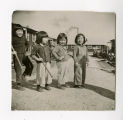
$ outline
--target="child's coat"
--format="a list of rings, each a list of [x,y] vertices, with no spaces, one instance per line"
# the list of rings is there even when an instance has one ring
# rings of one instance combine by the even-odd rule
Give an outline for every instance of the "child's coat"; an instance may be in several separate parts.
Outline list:
[[[51,61],[51,56],[50,58],[51,54],[51,51],[49,47],[47,46],[45,46],[37,44],[38,45],[35,45],[32,51],[32,55],[34,55],[38,57],[40,56],[43,60],[44,64],[45,64],[49,71],[51,71],[50,63]],[[43,87],[45,87],[46,84],[51,84],[52,80],[51,76],[50,75],[47,71],[45,67],[42,62],[38,62],[37,60],[37,66],[36,75],[37,85],[39,85]]]
[[[74,48],[73,57],[74,55],[75,69],[75,75],[74,79],[75,85],[81,85],[85,83],[86,69],[86,63],[89,59],[88,58],[88,52],[86,46],[82,45],[84,46],[76,45]]]

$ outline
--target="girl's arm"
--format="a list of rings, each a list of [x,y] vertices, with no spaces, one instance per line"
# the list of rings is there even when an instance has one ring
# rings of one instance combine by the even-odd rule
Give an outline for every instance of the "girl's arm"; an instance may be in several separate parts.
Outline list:
[[[31,54],[32,58],[36,61],[43,61],[43,59],[42,58],[38,58],[36,55],[38,50],[37,46],[34,46],[31,52]]]
[[[57,60],[61,60],[65,57],[61,56],[60,58],[57,54],[58,50],[59,51],[58,47],[53,49],[52,53]]]
[[[31,43],[28,41],[27,40],[25,37],[25,56],[27,56],[31,55]]]
[[[86,48],[86,61],[89,62],[89,58],[87,46]]]
[[[76,58],[77,51],[77,47],[75,46],[73,50],[73,57],[75,62],[77,62],[77,56]]]
[[[63,56],[59,57],[57,54],[57,53],[54,52],[52,53],[57,60],[61,60],[65,57]]]
[[[26,38],[23,39],[25,39],[25,43],[26,51],[30,48],[31,45],[29,41],[28,42]]]
[[[16,51],[12,51],[12,55],[14,55],[18,53]]]
[[[75,64],[78,64],[78,61],[76,56],[78,51],[78,49],[75,45],[73,52],[73,56]]]
[[[32,55],[32,58],[37,61],[43,61],[43,59],[42,58],[38,58],[36,55]]]

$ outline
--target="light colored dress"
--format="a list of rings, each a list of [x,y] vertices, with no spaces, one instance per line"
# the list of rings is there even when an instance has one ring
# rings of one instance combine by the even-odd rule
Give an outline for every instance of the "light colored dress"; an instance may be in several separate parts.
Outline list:
[[[52,52],[55,58],[56,58],[56,62],[58,73],[57,72],[58,76],[57,74],[58,78],[58,83],[62,85],[63,84],[64,84],[69,81],[73,81],[73,77],[71,76],[74,76],[74,67],[69,67],[72,66],[70,65],[74,66],[74,62],[72,58],[67,54],[67,49],[64,47],[59,45],[55,47]],[[65,59],[59,60],[61,56],[64,56],[64,58]],[[72,68],[72,70],[70,69]]]

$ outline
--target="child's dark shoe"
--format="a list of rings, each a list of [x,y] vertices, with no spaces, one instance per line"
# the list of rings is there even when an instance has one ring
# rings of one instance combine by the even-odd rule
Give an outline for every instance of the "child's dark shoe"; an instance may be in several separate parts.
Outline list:
[[[37,92],[40,87],[40,85],[37,85],[37,89],[36,87],[37,90]]]
[[[64,90],[66,88],[62,85],[58,85],[58,88]]]
[[[71,87],[67,84],[65,84],[64,87],[69,88]]]
[[[81,87],[84,88],[86,87],[85,84],[82,84]]]
[[[51,89],[50,85],[46,84],[45,89],[47,90],[51,90]]]
[[[19,90],[24,91],[25,89],[20,83],[16,85],[16,89]]]
[[[74,88],[81,88],[81,85],[75,85]]]
[[[43,87],[42,87],[39,85],[37,85],[37,91],[39,92],[43,92]]]

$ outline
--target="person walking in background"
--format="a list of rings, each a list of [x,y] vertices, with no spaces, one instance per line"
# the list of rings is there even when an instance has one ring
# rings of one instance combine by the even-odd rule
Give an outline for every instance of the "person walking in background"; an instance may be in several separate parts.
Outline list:
[[[75,65],[75,74],[74,72],[75,76],[74,79],[75,87],[79,88],[84,87],[85,87],[85,83],[86,71],[86,63],[87,65],[89,61],[88,56],[88,52],[86,46],[84,45],[86,41],[86,39],[84,35],[82,34],[77,34],[75,40],[76,46],[74,48],[73,54]]]
[[[57,47],[56,45],[52,52],[53,56],[55,57],[58,70],[58,88],[63,89],[68,86],[66,83],[67,81],[68,83],[67,73],[68,75],[67,70],[68,70],[67,67],[66,62],[70,57],[67,53],[66,44],[67,46],[67,37],[65,33],[60,33],[57,38]]]
[[[37,33],[37,37],[36,42],[37,43],[34,47],[33,45],[32,53],[32,57],[37,63],[37,71],[36,75],[37,85],[37,91],[42,92],[44,88],[47,90],[51,90],[50,85],[52,81],[52,79],[50,75],[47,70],[48,69],[50,71],[52,70],[50,70],[51,54],[51,50],[49,46],[48,45],[48,35],[45,31],[41,31]],[[47,69],[46,68],[47,66]]]
[[[16,71],[16,77],[17,89],[21,90],[25,90],[24,89],[22,85],[22,67],[21,67],[23,63],[23,59],[26,52],[26,50],[29,46],[29,44],[25,37],[23,27],[21,25],[17,24],[15,27],[13,24],[12,29],[12,46],[13,50],[12,54],[14,54],[13,58],[15,73]]]

